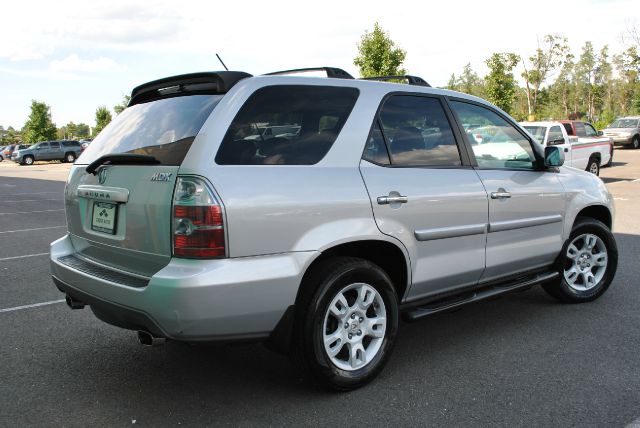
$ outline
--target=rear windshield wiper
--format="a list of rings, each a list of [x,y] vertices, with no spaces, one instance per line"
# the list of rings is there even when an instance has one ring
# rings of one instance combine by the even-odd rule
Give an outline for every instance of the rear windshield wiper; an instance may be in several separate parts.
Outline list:
[[[100,166],[105,164],[114,165],[136,165],[157,164],[161,163],[154,156],[138,154],[124,153],[119,154],[113,154],[105,155],[92,162],[86,169],[86,172],[95,175]]]

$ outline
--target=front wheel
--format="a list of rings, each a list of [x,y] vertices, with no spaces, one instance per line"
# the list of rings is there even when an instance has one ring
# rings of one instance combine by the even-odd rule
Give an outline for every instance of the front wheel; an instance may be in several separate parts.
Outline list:
[[[33,165],[34,161],[34,158],[31,156],[25,156],[23,159],[22,163],[26,165]]]
[[[296,304],[293,343],[293,357],[324,386],[343,391],[355,389],[364,385],[377,376],[390,356],[395,341],[398,325],[398,308],[397,297],[388,275],[378,266],[368,261],[357,258],[337,257],[322,262],[306,277]]]
[[[559,279],[543,285],[544,289],[554,297],[563,302],[570,303],[580,303],[594,300],[603,295],[610,285],[617,271],[618,252],[615,238],[606,225],[599,221],[591,218],[578,218],[568,239],[565,243],[557,262],[557,267],[560,275]]]
[[[586,171],[590,172],[595,175],[599,177],[600,167],[599,162],[597,158],[590,158],[587,167]]]
[[[635,136],[632,141],[631,146],[632,149],[639,149],[640,147],[640,138],[639,136]]]

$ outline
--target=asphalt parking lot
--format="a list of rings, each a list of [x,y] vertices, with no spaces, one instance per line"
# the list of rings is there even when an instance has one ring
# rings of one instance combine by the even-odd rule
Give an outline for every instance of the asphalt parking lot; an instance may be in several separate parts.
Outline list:
[[[99,322],[88,309],[71,312],[50,280],[47,253],[49,243],[66,232],[62,194],[69,164],[22,166],[7,162],[0,163],[0,426],[117,426],[294,425],[387,426],[445,425],[450,426],[607,426],[624,427],[640,417],[640,265],[640,151],[617,150],[613,166],[602,170],[601,175],[616,199],[615,229],[620,255],[618,272],[610,291],[596,302],[582,305],[558,305],[539,288],[470,306],[458,312],[438,315],[417,323],[402,325],[397,345],[387,368],[375,382],[358,391],[340,394],[327,392],[303,381],[291,368],[288,358],[271,352],[258,343],[196,347],[170,342],[160,347],[146,348],[138,344],[135,334]]]

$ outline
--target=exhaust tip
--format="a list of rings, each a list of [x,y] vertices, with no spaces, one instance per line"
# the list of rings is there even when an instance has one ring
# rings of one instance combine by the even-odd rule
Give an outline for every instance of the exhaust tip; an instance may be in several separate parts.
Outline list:
[[[165,340],[164,338],[155,337],[150,333],[146,331],[138,331],[137,336],[139,343],[145,346],[158,346],[164,344]]]
[[[71,296],[68,294],[66,294],[65,299],[66,303],[70,308],[75,310],[78,309],[82,309],[85,307],[85,303],[78,300],[76,300]]]

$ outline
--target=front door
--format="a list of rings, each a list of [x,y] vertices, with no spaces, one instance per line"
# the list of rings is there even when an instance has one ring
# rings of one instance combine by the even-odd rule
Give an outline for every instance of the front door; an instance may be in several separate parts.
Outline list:
[[[555,172],[539,169],[530,140],[515,126],[499,113],[485,106],[464,101],[451,100],[450,104],[463,128],[468,130],[472,124],[481,126],[466,134],[477,164],[477,171],[489,195],[489,225],[486,252],[486,268],[481,281],[487,281],[533,269],[551,265],[561,250],[565,201],[564,189]],[[480,142],[475,134],[483,134]]]
[[[462,157],[459,148],[461,136],[451,125],[451,117],[440,98],[403,94],[398,94],[386,99],[373,126],[360,169],[370,196],[376,222],[381,232],[399,239],[408,251],[411,260],[412,284],[407,295],[407,301],[463,287],[476,285],[485,267],[485,247],[488,210],[487,194],[477,174],[468,164],[468,158]]]

